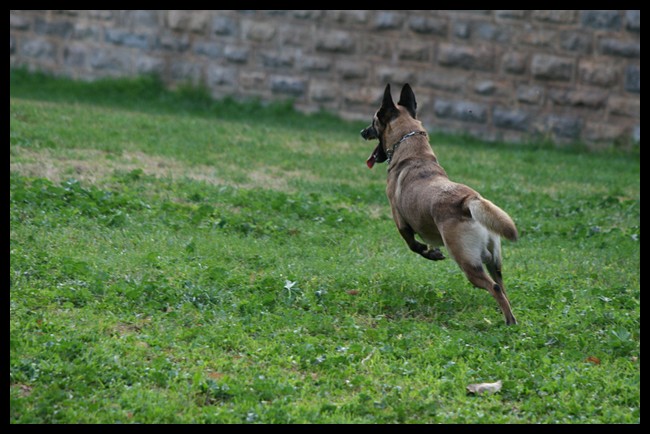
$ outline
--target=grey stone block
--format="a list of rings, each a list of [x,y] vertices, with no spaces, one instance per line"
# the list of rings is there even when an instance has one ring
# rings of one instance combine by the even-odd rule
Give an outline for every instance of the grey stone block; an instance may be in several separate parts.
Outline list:
[[[477,103],[470,101],[452,101],[439,99],[434,102],[434,112],[437,117],[444,119],[454,119],[462,121],[478,123],[485,123],[487,120],[487,105]]]
[[[12,14],[10,14],[10,29],[22,30],[26,30],[30,27],[31,21],[30,19],[24,16]]]
[[[218,15],[213,18],[212,23],[212,30],[214,34],[221,36],[233,36],[236,34],[238,27],[238,22],[231,17]]]
[[[608,100],[608,109],[609,113],[615,115],[620,116],[633,117],[640,118],[640,98],[630,98],[628,94],[628,96],[611,96]]]
[[[531,117],[532,115],[526,111],[519,109],[511,109],[503,107],[495,107],[493,111],[493,122],[496,127],[521,131],[528,131]]]
[[[570,24],[576,22],[576,11],[572,10],[536,10],[532,12],[532,16],[535,20],[540,21],[561,24]]]
[[[475,85],[474,90],[477,94],[487,96],[492,95],[496,92],[497,86],[493,81],[489,80],[484,80],[479,82]]]
[[[222,45],[213,41],[203,41],[195,43],[194,48],[194,53],[214,59],[219,58],[223,56],[223,50]]]
[[[502,62],[503,67],[504,71],[514,74],[523,74],[526,70],[527,59],[528,57],[525,53],[519,52],[508,52],[503,55]]]
[[[400,41],[398,44],[398,57],[400,60],[427,61],[429,58],[429,51],[431,44],[423,42],[410,40],[408,41]]]
[[[136,56],[135,63],[135,68],[137,73],[146,74],[162,74],[164,70],[164,64],[163,60],[158,58],[144,55],[144,56]]]
[[[26,56],[36,59],[42,60],[55,61],[55,47],[52,43],[47,40],[39,38],[35,38],[26,41],[22,43],[21,53]]]
[[[585,107],[595,109],[600,108],[604,106],[607,98],[607,93],[603,91],[592,89],[580,89],[576,90],[568,89],[551,89],[548,93],[551,101],[556,104],[564,106]]]
[[[377,30],[386,30],[397,29],[402,25],[404,18],[402,14],[397,12],[391,11],[378,11],[374,23],[374,28]]]
[[[525,17],[526,11],[524,10],[495,10],[495,16],[498,18],[517,19],[521,19]]]
[[[441,36],[446,36],[448,29],[448,24],[446,20],[438,18],[419,16],[411,16],[408,21],[408,27],[414,32],[422,34],[429,34]]]
[[[187,31],[200,32],[207,26],[208,14],[204,11],[176,10],[167,10],[167,24],[172,29],[182,31]]]
[[[537,54],[533,56],[531,63],[531,71],[534,77],[538,79],[568,81],[571,79],[573,71],[573,59],[543,54]]]
[[[64,64],[71,67],[76,68],[83,68],[85,65],[86,54],[87,50],[84,44],[70,44],[64,47],[63,58]]]
[[[309,93],[312,100],[323,103],[333,101],[337,98],[339,90],[337,86],[331,83],[327,82],[311,82]]]
[[[332,63],[331,59],[325,57],[313,56],[305,56],[300,59],[301,68],[303,71],[322,72],[328,71],[331,69]]]
[[[113,28],[111,29],[106,29],[105,34],[105,41],[118,45],[125,45],[123,46],[145,49],[151,48],[148,35],[142,34],[136,34],[123,29]]]
[[[368,70],[367,66],[365,64],[358,62],[346,61],[342,61],[337,64],[336,69],[340,72],[341,78],[346,79],[353,79],[364,78],[367,76]]]
[[[292,16],[296,18],[316,20],[320,18],[324,15],[324,11],[322,10],[293,10],[292,12]]]
[[[579,66],[579,76],[581,81],[587,84],[605,87],[613,86],[618,80],[619,73],[618,72],[619,68],[616,64],[607,62],[602,62],[582,61]]]
[[[316,44],[316,49],[320,51],[350,53],[354,51],[354,43],[349,32],[340,31],[323,32],[318,38]]]
[[[190,46],[189,37],[187,34],[183,34],[179,35],[172,32],[164,31],[156,37],[155,44],[155,49],[161,49],[166,51],[179,52],[183,52],[187,50]]]
[[[277,93],[285,94],[298,97],[304,95],[307,86],[305,79],[285,76],[272,76],[270,79],[270,84],[272,92]]]
[[[63,38],[67,38],[71,34],[73,30],[73,26],[71,22],[66,21],[54,22],[47,21],[40,18],[37,18],[35,22],[34,31],[38,34],[42,35],[55,36]]]
[[[170,66],[170,74],[172,78],[181,82],[197,83],[201,73],[201,70],[199,65],[195,63],[181,60],[177,60],[172,62]]]
[[[420,80],[421,85],[430,87],[434,89],[452,92],[461,92],[464,86],[468,81],[467,73],[436,72],[434,73],[428,71],[421,75]]]
[[[224,48],[224,55],[226,59],[232,62],[237,63],[245,63],[248,61],[249,53],[249,48],[242,46],[235,46],[229,45]]]
[[[640,10],[627,10],[625,14],[626,29],[630,31],[640,32]]]
[[[564,116],[564,115],[551,114],[546,117],[545,122],[545,127],[559,138],[570,139],[578,139],[580,136],[583,122],[581,118],[569,115]]]
[[[207,83],[209,87],[218,86],[230,86],[236,84],[236,80],[237,74],[235,68],[229,68],[223,67],[216,65],[212,65],[208,67],[207,76]]]
[[[160,12],[155,10],[124,10],[125,17],[125,21],[137,27],[155,28],[158,24],[158,16]]]
[[[274,37],[277,31],[277,26],[269,22],[263,22],[249,21],[244,23],[243,24],[243,29],[245,34],[248,39],[259,42],[267,42],[271,41]]]
[[[624,86],[626,91],[640,94],[640,67],[638,66],[631,65],[626,68],[625,73],[625,82]]]
[[[409,83],[413,84],[415,79],[415,73],[413,69],[404,67],[381,67],[377,69],[377,80],[381,83]]]
[[[621,29],[621,18],[620,13],[616,10],[586,10],[581,12],[581,22],[583,26],[590,27],[595,29],[616,30]]]
[[[465,21],[457,21],[453,23],[453,35],[459,38],[463,39],[467,39],[471,36],[471,31],[470,24]]]
[[[89,64],[92,69],[103,71],[110,71],[123,72],[128,69],[129,61],[130,57],[128,52],[117,49],[105,49],[101,49],[91,50],[89,54]]]
[[[270,68],[289,68],[293,66],[294,62],[294,57],[292,53],[284,52],[261,52],[259,56],[263,65]]]
[[[472,47],[463,45],[449,44],[439,44],[438,63],[443,66],[460,67],[458,68],[486,71],[492,71],[494,68],[495,60],[493,50],[479,47]]]
[[[573,31],[574,30],[568,30],[560,33],[560,47],[567,51],[587,54],[592,51],[592,39],[589,33]]]
[[[539,104],[543,101],[544,93],[544,88],[540,86],[530,85],[521,85],[517,87],[516,95],[517,93],[517,101],[526,103],[531,104]]]
[[[475,22],[473,25],[472,35],[479,40],[484,41],[492,41],[502,43],[510,41],[511,37],[511,33],[508,26],[497,25],[489,22]]]
[[[616,39],[612,38],[605,38],[600,40],[600,49],[603,54],[606,54],[631,58],[640,58],[640,42]]]

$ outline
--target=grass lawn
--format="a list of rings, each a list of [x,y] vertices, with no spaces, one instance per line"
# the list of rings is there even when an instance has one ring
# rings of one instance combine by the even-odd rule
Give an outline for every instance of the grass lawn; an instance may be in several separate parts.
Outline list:
[[[10,88],[10,423],[640,423],[640,152],[587,154],[574,148],[556,149],[538,144],[507,145],[448,135],[432,135],[433,148],[452,180],[468,184],[508,212],[518,225],[520,241],[503,243],[504,280],[518,325],[507,327],[494,299],[485,291],[473,288],[452,260],[432,262],[410,252],[394,226],[385,194],[385,164],[368,171],[364,161],[375,146],[358,136],[364,124],[344,122],[326,114],[300,115],[285,104],[215,102],[199,89],[166,90],[151,78],[80,83],[11,71]],[[501,381],[497,394],[468,394],[468,384]]]

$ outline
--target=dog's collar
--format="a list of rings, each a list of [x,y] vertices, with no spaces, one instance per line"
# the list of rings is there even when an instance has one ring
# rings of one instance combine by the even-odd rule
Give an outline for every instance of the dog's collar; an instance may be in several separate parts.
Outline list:
[[[411,137],[415,135],[425,135],[428,133],[425,131],[413,131],[405,135],[397,142],[393,145],[391,149],[387,149],[386,151],[387,159],[387,163],[390,164],[392,158],[397,149],[402,142]]]

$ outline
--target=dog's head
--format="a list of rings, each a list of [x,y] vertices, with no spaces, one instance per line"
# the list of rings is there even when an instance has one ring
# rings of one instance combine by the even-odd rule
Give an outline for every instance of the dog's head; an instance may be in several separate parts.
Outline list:
[[[385,162],[388,158],[386,151],[386,146],[390,145],[391,135],[391,123],[402,116],[409,116],[414,119],[416,118],[416,111],[417,105],[414,94],[409,84],[404,84],[401,91],[400,98],[396,106],[393,101],[390,89],[390,84],[387,84],[385,90],[381,106],[374,116],[370,125],[361,131],[361,136],[366,140],[378,139],[379,143],[366,162],[369,168],[373,167],[375,163],[380,163]]]

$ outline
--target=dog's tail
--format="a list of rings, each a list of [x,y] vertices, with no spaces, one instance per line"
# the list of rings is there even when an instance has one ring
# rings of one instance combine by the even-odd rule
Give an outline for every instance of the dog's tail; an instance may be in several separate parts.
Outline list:
[[[481,197],[472,199],[469,203],[468,207],[473,218],[490,230],[512,241],[516,241],[518,237],[518,232],[514,222],[508,214],[490,201]]]

